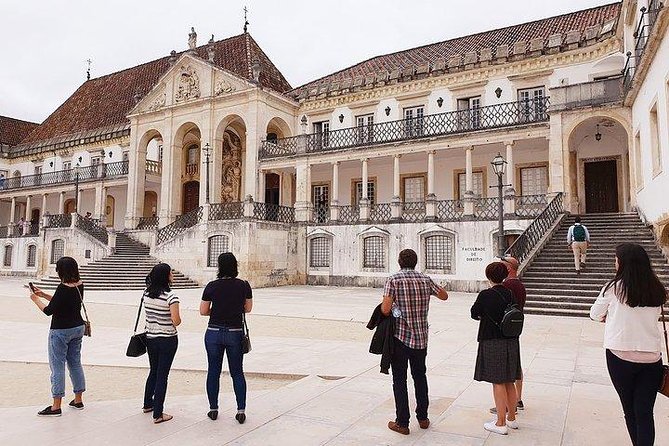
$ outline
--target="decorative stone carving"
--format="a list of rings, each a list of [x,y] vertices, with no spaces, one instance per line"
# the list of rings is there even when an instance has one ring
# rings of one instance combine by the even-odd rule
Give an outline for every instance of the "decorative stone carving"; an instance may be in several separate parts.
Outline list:
[[[483,62],[487,62],[491,60],[492,60],[492,49],[490,48],[484,48],[480,50],[480,61]]]
[[[572,30],[567,33],[566,39],[566,43],[569,44],[578,44],[581,38],[581,34],[579,30]]]
[[[460,66],[462,60],[460,54],[456,54],[449,57],[448,62],[448,68],[455,68]]]
[[[465,53],[464,61],[465,65],[471,65],[476,64],[477,60],[478,60],[477,53],[474,51],[470,52]]]
[[[527,42],[522,40],[514,43],[513,48],[513,52],[514,56],[524,55],[526,53],[527,47]]]
[[[228,93],[235,91],[235,88],[225,79],[221,79],[216,82],[214,90],[214,94],[215,96],[219,96],[223,94]]]
[[[600,27],[597,25],[586,28],[585,32],[585,36],[586,40],[591,41],[597,38],[599,34]]]
[[[200,96],[199,79],[195,70],[189,66],[181,67],[181,74],[178,81],[177,91],[175,94],[175,101],[177,103],[199,98]]]
[[[540,37],[539,38],[535,38],[530,40],[529,45],[530,43],[530,52],[541,52],[544,46],[544,39]]]
[[[163,93],[159,94],[149,105],[147,109],[149,111],[154,111],[159,109],[165,106],[166,100],[166,95],[163,91]]]
[[[237,202],[241,199],[240,195],[242,174],[242,154],[241,141],[237,135],[229,131],[225,131],[223,135],[222,165],[221,188],[221,202],[225,203],[232,202]]]
[[[509,52],[509,46],[506,44],[501,45],[497,46],[495,55],[496,59],[504,59],[508,58]]]
[[[557,34],[553,34],[548,37],[548,47],[551,48],[556,48],[561,46],[562,42],[562,34],[560,33],[555,33]]]

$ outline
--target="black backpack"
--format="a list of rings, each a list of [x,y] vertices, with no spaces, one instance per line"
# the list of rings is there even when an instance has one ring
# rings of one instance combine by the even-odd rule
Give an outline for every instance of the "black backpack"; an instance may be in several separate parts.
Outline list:
[[[493,288],[493,290],[503,298],[507,303],[501,322],[498,324],[491,318],[490,318],[500,330],[504,337],[511,338],[519,337],[523,329],[524,319],[524,315],[516,303],[512,301],[508,302],[506,298],[498,291]]]

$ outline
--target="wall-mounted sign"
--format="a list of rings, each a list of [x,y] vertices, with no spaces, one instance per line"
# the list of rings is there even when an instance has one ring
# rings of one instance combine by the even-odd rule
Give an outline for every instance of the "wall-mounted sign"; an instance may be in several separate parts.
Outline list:
[[[484,262],[485,254],[487,250],[485,247],[462,247],[461,249],[463,253],[466,262]]]

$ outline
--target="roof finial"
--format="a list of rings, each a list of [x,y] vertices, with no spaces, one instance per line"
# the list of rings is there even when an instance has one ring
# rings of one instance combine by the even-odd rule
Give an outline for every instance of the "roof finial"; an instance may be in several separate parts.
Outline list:
[[[248,10],[246,6],[245,5],[243,9],[244,13],[244,25],[243,29],[244,33],[247,33],[248,29],[249,21],[248,23],[247,16]]]
[[[193,50],[196,48],[197,44],[197,34],[195,31],[194,27],[191,27],[191,31],[188,35],[188,42],[189,50]]]
[[[90,80],[91,74],[90,72],[91,68],[92,61],[90,58],[86,60],[87,64],[87,80]]]
[[[208,44],[213,44],[215,42],[214,38],[214,34],[212,34],[210,40],[209,39]]]

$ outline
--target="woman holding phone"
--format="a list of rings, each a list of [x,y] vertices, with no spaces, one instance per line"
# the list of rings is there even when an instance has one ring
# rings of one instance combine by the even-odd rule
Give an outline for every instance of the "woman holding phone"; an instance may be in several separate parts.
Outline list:
[[[52,296],[31,285],[31,299],[44,314],[51,317],[51,323],[48,340],[48,353],[51,372],[51,387],[53,404],[38,412],[38,416],[51,417],[61,416],[62,412],[61,407],[62,399],[65,395],[65,367],[67,363],[74,393],[74,399],[69,403],[69,407],[79,410],[85,408],[81,397],[85,389],[85,378],[81,360],[81,348],[85,327],[81,312],[84,288],[80,278],[77,262],[72,257],[61,257],[56,264],[56,271],[61,281]]]

